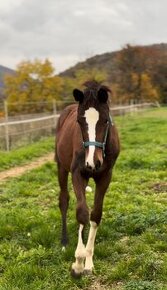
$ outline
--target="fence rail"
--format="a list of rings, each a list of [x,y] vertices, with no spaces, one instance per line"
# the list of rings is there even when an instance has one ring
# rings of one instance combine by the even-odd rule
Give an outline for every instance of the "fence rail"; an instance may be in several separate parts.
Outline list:
[[[58,115],[60,114],[54,114],[56,115],[52,115],[36,118],[35,118],[24,120],[11,121],[7,122],[0,123],[0,127],[5,126],[6,126],[7,123],[9,125],[7,126],[14,125],[27,124],[33,122],[43,121],[45,120],[54,119],[60,116]]]
[[[4,106],[5,117],[1,123],[0,121],[0,149],[6,149],[8,152],[12,148],[18,145],[23,145],[21,144],[29,143],[40,138],[40,137],[45,136],[52,135],[55,130],[56,125],[59,115],[54,108],[53,114],[38,117],[38,115],[34,118],[27,119],[27,118],[19,120],[10,120],[8,114],[7,102]],[[127,113],[130,113],[152,107],[159,106],[159,103],[144,103],[140,104],[121,106],[117,106],[110,109],[112,115],[123,115]]]

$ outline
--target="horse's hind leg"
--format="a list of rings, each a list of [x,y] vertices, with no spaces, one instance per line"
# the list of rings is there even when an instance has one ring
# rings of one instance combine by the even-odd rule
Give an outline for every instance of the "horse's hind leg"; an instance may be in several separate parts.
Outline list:
[[[68,178],[68,173],[59,163],[58,166],[58,178],[60,187],[59,202],[59,207],[61,212],[62,218],[62,228],[61,243],[64,249],[68,243],[67,226],[66,217],[67,219],[67,213],[69,202],[69,195],[67,186]]]

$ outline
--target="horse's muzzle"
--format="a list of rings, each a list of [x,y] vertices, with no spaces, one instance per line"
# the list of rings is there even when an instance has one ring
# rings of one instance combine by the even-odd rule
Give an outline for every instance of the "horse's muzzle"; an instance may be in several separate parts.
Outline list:
[[[89,170],[93,171],[97,171],[101,168],[102,164],[103,163],[99,160],[98,159],[95,163],[95,165],[91,166],[93,165],[90,165],[87,161],[86,166],[86,168]]]

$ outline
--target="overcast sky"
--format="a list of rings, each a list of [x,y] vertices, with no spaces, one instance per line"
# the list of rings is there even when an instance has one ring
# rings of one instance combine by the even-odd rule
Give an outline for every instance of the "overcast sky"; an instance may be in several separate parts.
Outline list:
[[[4,0],[0,0],[0,64],[14,69],[18,63],[23,60],[36,58],[43,59],[47,57],[53,62],[57,72],[62,71],[78,62],[96,54],[117,50],[127,43],[136,44],[147,44],[167,42],[167,0]]]

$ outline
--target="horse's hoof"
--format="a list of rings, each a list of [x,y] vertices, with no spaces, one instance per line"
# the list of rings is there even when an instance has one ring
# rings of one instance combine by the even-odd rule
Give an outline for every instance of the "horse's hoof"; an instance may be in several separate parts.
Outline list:
[[[93,274],[93,271],[90,269],[84,269],[84,275],[89,276]]]
[[[82,275],[82,273],[78,273],[74,271],[76,270],[72,269],[71,270],[71,276],[76,279],[80,279]]]

